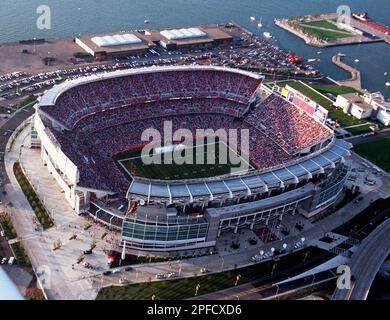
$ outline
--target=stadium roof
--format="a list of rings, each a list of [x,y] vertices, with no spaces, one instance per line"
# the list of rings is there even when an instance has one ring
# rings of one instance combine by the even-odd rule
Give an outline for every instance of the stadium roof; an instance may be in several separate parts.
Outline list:
[[[119,34],[103,36],[97,36],[90,39],[94,42],[94,43],[100,47],[106,47],[123,45],[136,44],[142,43],[142,40],[133,34],[125,33],[127,34]]]
[[[204,37],[208,34],[198,28],[193,27],[191,28],[174,29],[170,30],[164,30],[159,33],[169,40],[189,39],[193,38]]]

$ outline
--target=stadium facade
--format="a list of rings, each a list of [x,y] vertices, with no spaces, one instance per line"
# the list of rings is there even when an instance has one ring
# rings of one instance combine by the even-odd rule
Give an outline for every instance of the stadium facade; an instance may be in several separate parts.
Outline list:
[[[296,106],[279,96],[264,89],[261,75],[230,68],[210,66],[177,66],[147,68],[113,72],[71,80],[55,86],[41,97],[36,107],[34,130],[38,135],[34,144],[40,146],[42,160],[63,191],[66,199],[77,213],[90,215],[94,220],[120,232],[126,248],[155,252],[166,252],[212,248],[222,233],[236,232],[241,228],[252,229],[288,215],[301,214],[309,218],[329,208],[340,197],[348,174],[346,159],[349,155],[350,143],[335,138],[331,130]],[[172,120],[177,127],[185,122],[192,132],[199,123],[215,129],[219,127],[250,128],[249,158],[256,168],[248,172],[198,179],[158,180],[125,173],[115,160],[115,156],[137,146],[142,146],[141,131],[149,126],[160,128],[161,120]]]

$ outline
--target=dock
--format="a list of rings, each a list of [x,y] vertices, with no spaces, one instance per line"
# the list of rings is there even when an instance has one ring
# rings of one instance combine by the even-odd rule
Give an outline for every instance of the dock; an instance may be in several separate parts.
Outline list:
[[[361,84],[361,75],[360,71],[348,65],[341,61],[341,56],[337,54],[332,57],[332,61],[335,65],[351,74],[351,78],[350,79],[337,81],[340,85],[347,86],[351,87],[359,91],[363,91]]]

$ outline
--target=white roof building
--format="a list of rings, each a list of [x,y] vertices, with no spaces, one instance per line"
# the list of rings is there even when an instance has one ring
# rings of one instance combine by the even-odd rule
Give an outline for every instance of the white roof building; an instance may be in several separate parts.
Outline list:
[[[193,28],[189,28],[166,30],[161,31],[160,34],[169,40],[175,40],[186,39],[202,37],[206,36],[207,34],[203,31],[198,28],[197,28],[191,27]]]
[[[142,43],[142,40],[140,39],[136,36],[132,34],[117,34],[115,35],[111,35],[99,37],[100,36],[96,37],[91,38],[91,39],[94,43],[100,47],[106,47],[123,45],[136,44]]]

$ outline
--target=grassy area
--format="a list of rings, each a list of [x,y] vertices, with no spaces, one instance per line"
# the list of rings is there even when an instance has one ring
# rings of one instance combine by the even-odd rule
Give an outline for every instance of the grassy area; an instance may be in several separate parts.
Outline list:
[[[292,254],[286,257],[281,258],[278,262],[270,261],[235,270],[201,276],[194,275],[193,277],[181,279],[151,282],[139,283],[126,286],[114,286],[102,288],[97,297],[98,300],[112,300],[116,299],[123,300],[150,300],[154,294],[157,300],[176,299],[187,299],[193,297],[195,292],[195,286],[200,285],[198,294],[201,295],[229,288],[234,286],[238,275],[240,275],[238,284],[242,284],[256,280],[268,280],[272,277],[271,273],[274,268],[274,274],[285,274],[292,271],[291,268],[301,267],[310,262],[303,263],[305,255],[311,257],[315,257],[316,262],[329,259],[329,254],[320,249],[312,247]]]
[[[359,126],[355,127],[347,128],[345,129],[353,135],[357,135],[372,132],[372,129],[371,131],[370,126],[372,126],[372,124],[367,124]]]
[[[380,167],[385,171],[390,172],[390,136],[382,139],[357,145],[354,146],[354,151],[363,157],[367,159]]]
[[[2,213],[0,213],[0,224],[3,230],[5,235],[9,240],[13,239],[17,237],[16,231],[9,216],[4,212]]]
[[[324,97],[313,89],[300,82],[296,81],[292,81],[284,83],[287,84],[291,87],[299,91],[306,96],[325,108],[329,109],[333,104],[334,103],[330,100]]]
[[[298,26],[301,30],[307,34],[319,39],[327,41],[336,40],[342,38],[353,36],[353,34],[347,31],[339,29],[336,25],[326,20],[322,20],[318,21],[314,21],[298,24]]]
[[[11,244],[12,249],[15,255],[15,258],[18,264],[19,265],[23,267],[31,267],[31,262],[24,248],[21,243],[22,242],[16,242]]]
[[[309,21],[301,23],[301,25],[308,26],[316,27],[320,28],[324,28],[330,30],[342,32],[348,32],[346,31],[338,28],[338,26],[334,23],[333,23],[328,20],[317,20],[315,21]]]
[[[54,223],[48,212],[36,193],[34,189],[22,171],[19,161],[14,164],[13,170],[16,178],[27,199],[29,203],[40,223],[45,230],[53,226]]]
[[[351,115],[345,114],[342,109],[334,107],[333,107],[329,109],[329,112],[328,117],[334,120],[337,120],[341,127],[346,127],[355,125],[364,124],[368,121],[364,120],[361,120],[356,118]]]
[[[332,85],[325,85],[317,83],[310,83],[310,86],[314,89],[323,94],[329,93],[335,96],[343,94],[353,93],[357,92],[357,90],[351,87],[346,86]]]

